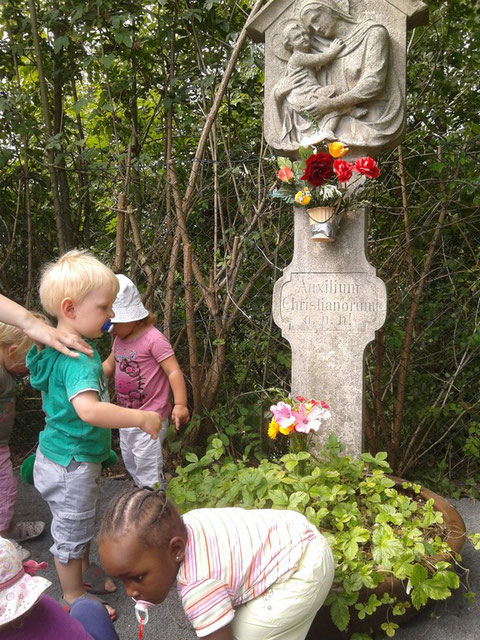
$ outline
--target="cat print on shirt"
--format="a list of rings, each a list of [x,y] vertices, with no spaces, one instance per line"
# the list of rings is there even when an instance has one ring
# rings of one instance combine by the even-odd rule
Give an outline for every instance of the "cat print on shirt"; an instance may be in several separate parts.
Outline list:
[[[117,399],[122,406],[135,409],[140,408],[145,402],[144,385],[139,364],[136,360],[137,353],[132,351],[127,355],[116,354],[115,359],[119,364],[119,368],[117,369],[116,388]]]

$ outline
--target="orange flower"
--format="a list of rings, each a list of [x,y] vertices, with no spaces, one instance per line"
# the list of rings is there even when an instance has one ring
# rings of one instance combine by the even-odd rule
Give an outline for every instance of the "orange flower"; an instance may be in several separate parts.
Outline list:
[[[287,166],[285,166],[278,171],[277,176],[278,178],[284,182],[288,182],[293,176],[294,175],[291,169]]]
[[[278,434],[279,428],[279,426],[275,419],[276,418],[273,418],[269,425],[268,430],[268,435],[271,439],[275,439]]]
[[[336,141],[328,144],[328,149],[331,156],[335,158],[340,158],[344,155],[350,150],[344,146],[341,142]]]

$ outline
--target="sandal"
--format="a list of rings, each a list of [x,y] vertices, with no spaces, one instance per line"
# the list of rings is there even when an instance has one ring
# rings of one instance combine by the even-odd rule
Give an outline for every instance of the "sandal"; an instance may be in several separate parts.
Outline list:
[[[45,523],[42,521],[21,521],[14,524],[13,528],[9,532],[8,536],[18,542],[22,542],[26,540],[35,538],[41,535],[45,528]]]
[[[105,588],[105,581],[107,576],[101,567],[94,563],[93,563],[83,572],[83,586],[89,593],[101,595],[113,593],[116,591],[116,587],[112,592]]]
[[[91,593],[87,593],[84,595],[76,599],[86,599],[95,600],[99,602],[104,606],[112,606],[108,602],[99,598],[95,595]],[[62,596],[59,600],[59,603],[66,612],[69,613],[73,603],[68,601]],[[107,609],[107,611],[112,622],[114,622],[118,618],[116,611],[109,613]]]

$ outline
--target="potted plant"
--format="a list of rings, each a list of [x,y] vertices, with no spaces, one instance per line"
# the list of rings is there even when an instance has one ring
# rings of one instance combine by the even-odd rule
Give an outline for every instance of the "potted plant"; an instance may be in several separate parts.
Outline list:
[[[188,453],[186,466],[177,468],[177,475],[170,482],[168,492],[181,511],[205,507],[228,507],[294,509],[306,515],[328,539],[336,559],[336,573],[332,591],[313,624],[309,638],[323,637],[368,640],[371,630],[380,630],[393,637],[400,622],[431,600],[445,599],[460,585],[454,567],[465,538],[464,522],[453,508],[446,508],[443,499],[425,491],[418,485],[391,477],[386,452],[375,456],[365,453],[357,460],[343,454],[341,446],[332,435],[318,456],[301,449],[271,460],[250,461],[246,457],[237,461],[226,455],[224,443],[217,436],[212,439],[204,456]],[[329,409],[322,403],[298,398],[293,401],[273,404],[273,419],[269,427],[271,436],[281,433],[297,442],[313,436],[311,432],[328,419]],[[294,421],[286,427],[281,419],[289,420],[287,403]]]
[[[305,211],[309,217],[311,236],[313,240],[327,242],[334,241],[342,213],[341,207],[347,188],[353,185],[352,177],[356,174],[359,181],[362,176],[373,179],[379,176],[380,171],[376,162],[370,157],[358,158],[354,163],[341,159],[349,151],[340,141],[329,143],[327,151],[319,151],[314,147],[299,148],[300,159],[295,161],[285,157],[277,157],[278,168],[277,177],[283,184],[278,188],[271,192],[271,197],[296,205]]]

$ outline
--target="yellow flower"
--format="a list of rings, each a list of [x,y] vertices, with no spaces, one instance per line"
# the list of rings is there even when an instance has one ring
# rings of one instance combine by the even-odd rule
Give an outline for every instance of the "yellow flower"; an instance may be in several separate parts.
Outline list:
[[[344,155],[350,150],[344,146],[341,142],[336,141],[328,144],[328,149],[331,156],[335,158],[340,158]]]
[[[275,439],[278,434],[279,428],[279,426],[275,419],[276,418],[273,418],[269,425],[268,430],[268,435],[271,439]]]
[[[309,190],[307,189],[302,190],[304,191],[299,191],[295,196],[295,201],[296,203],[304,206],[308,205],[311,200],[311,194]]]

